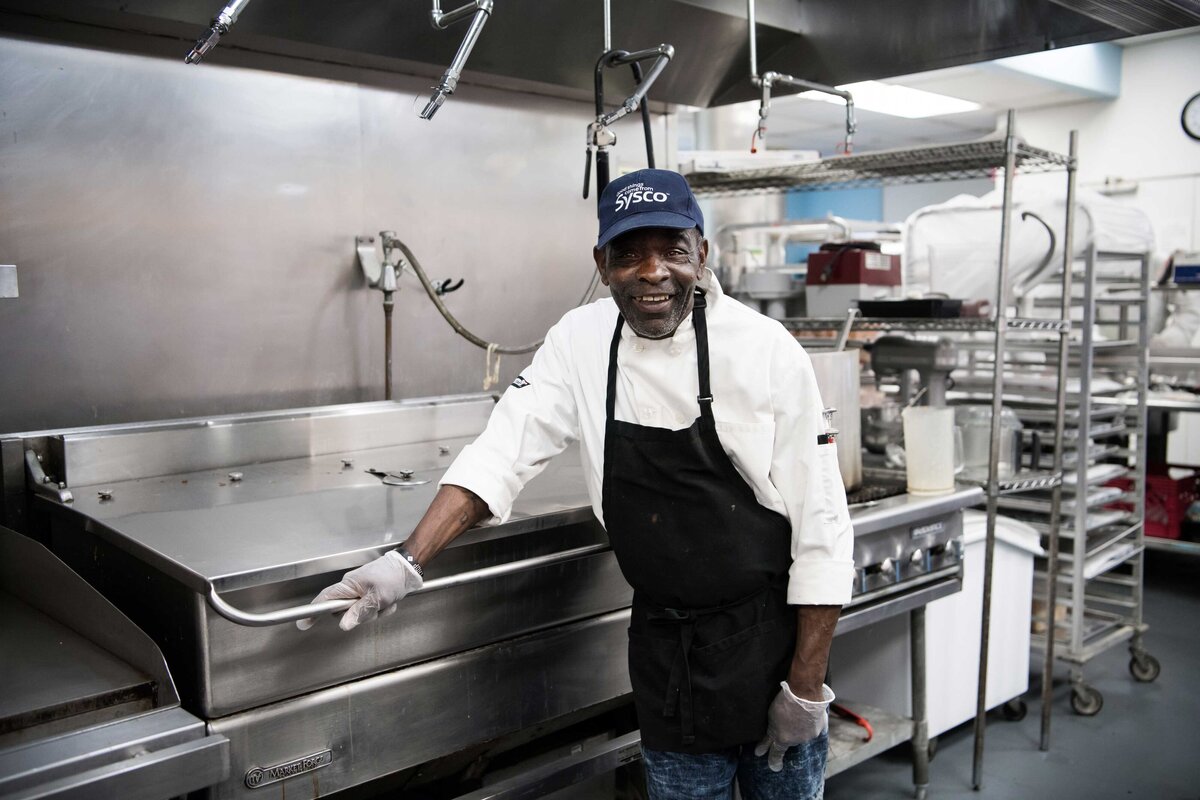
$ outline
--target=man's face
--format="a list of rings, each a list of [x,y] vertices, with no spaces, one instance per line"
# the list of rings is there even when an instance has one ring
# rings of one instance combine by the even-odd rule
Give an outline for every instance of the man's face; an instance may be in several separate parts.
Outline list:
[[[614,239],[601,249],[594,249],[594,257],[601,280],[608,287],[625,321],[636,334],[646,338],[657,339],[671,336],[692,308],[694,287],[704,273],[709,245],[696,229],[642,228],[633,230]]]

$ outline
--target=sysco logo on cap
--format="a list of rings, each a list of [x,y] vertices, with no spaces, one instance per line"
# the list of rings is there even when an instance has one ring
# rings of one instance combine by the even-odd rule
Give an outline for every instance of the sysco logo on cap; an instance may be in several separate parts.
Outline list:
[[[669,193],[656,190],[643,183],[636,183],[622,189],[616,198],[615,211],[619,212],[628,209],[632,204],[647,202],[665,203],[669,197]]]

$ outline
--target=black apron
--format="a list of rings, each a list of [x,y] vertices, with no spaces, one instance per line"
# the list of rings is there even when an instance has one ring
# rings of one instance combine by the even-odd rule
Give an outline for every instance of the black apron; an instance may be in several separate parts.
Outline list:
[[[721,446],[713,415],[704,295],[697,291],[693,313],[697,350],[700,417],[687,429],[677,430],[643,426],[614,419],[618,351],[623,321],[619,316],[611,345],[608,371],[602,507],[608,534],[624,576],[634,589],[629,641],[629,669],[643,744],[649,749],[702,754],[758,741],[765,735],[768,706],[788,673],[796,636],[796,613],[787,605],[786,592],[790,556],[791,526],[785,517],[762,506]]]

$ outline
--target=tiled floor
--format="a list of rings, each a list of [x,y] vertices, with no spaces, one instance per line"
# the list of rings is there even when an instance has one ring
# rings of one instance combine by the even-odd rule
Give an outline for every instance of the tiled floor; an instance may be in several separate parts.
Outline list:
[[[1146,589],[1147,650],[1162,663],[1162,676],[1152,684],[1135,683],[1128,671],[1129,652],[1123,647],[1113,649],[1089,663],[1084,671],[1088,682],[1104,694],[1104,709],[1094,718],[1079,717],[1071,711],[1065,667],[1058,670],[1050,752],[1039,752],[1040,694],[1036,681],[1026,699],[1030,710],[1023,722],[1007,722],[997,715],[989,718],[983,789],[978,793],[971,789],[973,739],[970,723],[942,735],[931,769],[930,799],[1097,800],[1133,798],[1149,800],[1200,800],[1200,558],[1151,552],[1148,559]],[[912,797],[911,768],[902,747],[829,780],[826,791],[826,800],[866,800]]]

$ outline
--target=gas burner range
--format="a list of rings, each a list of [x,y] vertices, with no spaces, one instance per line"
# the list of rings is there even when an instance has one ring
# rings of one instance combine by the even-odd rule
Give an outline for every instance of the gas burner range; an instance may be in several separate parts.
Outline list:
[[[892,595],[943,578],[960,574],[962,557],[962,508],[980,502],[983,492],[975,487],[963,487],[941,495],[924,496],[908,494],[900,481],[874,478],[863,488],[848,495],[854,528],[854,561],[857,574],[853,593],[856,602]]]

